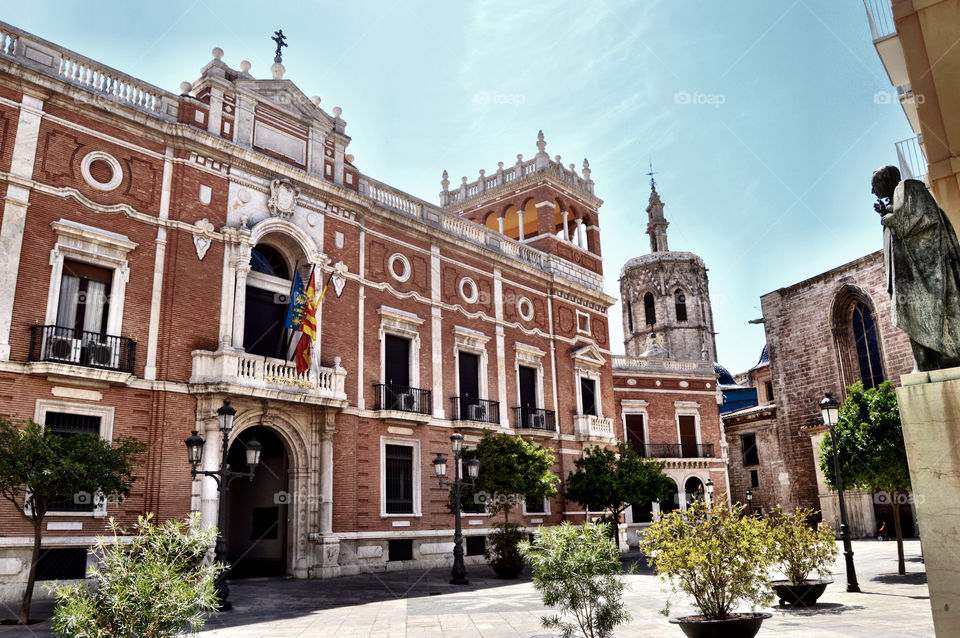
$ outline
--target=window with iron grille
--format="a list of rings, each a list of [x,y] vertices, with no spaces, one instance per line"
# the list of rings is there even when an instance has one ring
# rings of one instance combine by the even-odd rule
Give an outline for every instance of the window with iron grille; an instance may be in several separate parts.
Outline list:
[[[385,449],[385,460],[386,514],[414,514],[413,486],[413,447],[405,445],[394,445],[386,444]]]
[[[82,433],[95,434],[100,435],[101,417],[97,416],[48,411],[45,417],[44,425],[49,433],[67,437]],[[76,495],[68,495],[63,498],[50,502],[48,506],[48,512],[94,512],[94,500],[90,494],[78,494]]]

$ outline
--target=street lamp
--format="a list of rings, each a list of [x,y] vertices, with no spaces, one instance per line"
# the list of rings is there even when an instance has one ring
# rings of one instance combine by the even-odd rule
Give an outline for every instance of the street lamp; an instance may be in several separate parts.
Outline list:
[[[753,492],[749,488],[746,492],[746,499],[747,499],[749,515],[753,517],[753,510],[752,506]]]
[[[473,486],[478,475],[480,464],[479,460],[475,458],[469,459],[466,463],[469,482],[463,480],[461,474],[460,463],[463,451],[463,436],[456,432],[450,436],[451,446],[453,453],[454,481],[445,481],[447,459],[439,452],[433,462],[435,473],[441,487],[447,486],[453,487],[455,496],[455,514],[454,561],[451,573],[452,577],[450,584],[464,585],[468,584],[464,562],[464,555],[461,520],[461,492],[465,485]]]
[[[840,535],[843,543],[847,577],[847,592],[861,592],[858,584],[853,559],[853,553],[846,513],[838,453],[838,444],[834,429],[839,420],[839,410],[840,404],[828,391],[818,405],[822,415],[824,425],[829,429],[832,441],[832,449],[836,484],[840,514]]]
[[[218,530],[215,548],[215,561],[226,564],[226,545],[224,533],[226,522],[227,493],[230,485],[235,478],[246,477],[253,481],[255,469],[259,465],[262,446],[254,437],[245,444],[246,461],[248,466],[248,472],[238,472],[229,470],[227,466],[229,446],[229,435],[233,426],[233,421],[236,411],[230,404],[226,399],[217,412],[222,442],[221,466],[216,470],[199,470],[205,441],[196,430],[184,441],[188,452],[188,459],[192,466],[191,475],[194,479],[199,475],[212,477],[216,481],[219,496],[217,524]],[[215,585],[220,604],[218,608],[222,611],[231,609],[233,604],[228,601],[229,590],[226,580],[226,571],[218,576]]]
[[[707,500],[707,506],[712,508],[712,500],[714,492],[715,486],[712,479],[708,478],[705,484],[705,489]]]

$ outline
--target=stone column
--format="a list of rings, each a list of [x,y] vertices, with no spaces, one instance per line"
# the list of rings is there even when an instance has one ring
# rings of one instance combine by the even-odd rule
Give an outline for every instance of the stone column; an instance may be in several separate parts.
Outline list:
[[[240,264],[236,266],[236,279],[234,301],[233,340],[233,347],[242,349],[244,340],[245,294],[247,276],[250,270],[250,266],[248,262],[247,264]]]
[[[518,217],[518,221],[519,227],[518,231],[519,233],[518,237],[521,242],[525,240],[524,230],[523,211],[518,209],[517,213]]]
[[[325,431],[321,434],[320,471],[320,499],[319,532],[323,535],[328,535],[332,533],[333,489],[333,431]]]
[[[896,390],[912,484],[914,503],[923,540],[923,550],[935,632],[938,637],[954,636],[960,623],[960,565],[957,560],[960,550],[960,506],[956,497],[960,492],[960,378],[960,367],[909,374],[901,376],[902,387]]]
[[[203,452],[202,469],[212,471],[218,470],[221,458],[221,433],[219,429],[219,421],[215,419],[206,419],[198,414],[198,426],[205,440]],[[204,476],[199,479],[201,483],[200,498],[200,504],[201,522],[205,525],[217,525],[219,496],[215,478]],[[206,406],[206,402],[201,401],[198,405],[198,410],[203,410]]]
[[[499,233],[503,235],[504,229],[504,217],[500,214],[497,219],[498,219],[498,223]]]
[[[583,234],[582,230],[583,220],[582,218],[575,218],[575,230],[577,241],[576,243],[578,247],[583,248]]]
[[[10,172],[11,178],[8,182],[0,230],[0,361],[8,361],[10,357],[10,337],[13,307],[21,254],[22,242],[26,221],[26,214],[29,203],[30,190],[28,185],[33,173],[42,116],[43,101],[30,95],[24,95],[21,102]]]
[[[564,236],[564,240],[570,241],[569,224],[568,226],[569,211],[562,211],[563,227]]]

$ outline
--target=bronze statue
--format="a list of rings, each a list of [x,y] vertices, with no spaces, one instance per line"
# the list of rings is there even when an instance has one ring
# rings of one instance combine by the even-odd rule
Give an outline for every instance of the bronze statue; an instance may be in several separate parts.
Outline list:
[[[917,371],[925,371],[960,366],[960,245],[952,225],[922,181],[910,179],[901,181],[900,171],[895,166],[884,166],[873,173],[872,190],[879,200],[873,208],[882,215],[881,222],[884,228],[884,255],[891,302],[891,322],[909,335]]]

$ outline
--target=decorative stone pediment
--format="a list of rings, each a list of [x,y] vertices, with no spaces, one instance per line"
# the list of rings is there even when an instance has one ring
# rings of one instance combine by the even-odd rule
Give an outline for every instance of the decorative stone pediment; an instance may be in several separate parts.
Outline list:
[[[293,214],[297,206],[297,201],[300,194],[300,189],[286,180],[274,179],[270,185],[270,196],[267,203],[267,207],[273,216],[284,217],[288,217]]]
[[[333,271],[331,275],[331,280],[333,284],[335,293],[339,297],[343,291],[346,281],[345,275],[348,271],[348,266],[341,261],[337,261],[332,267]]]
[[[206,254],[212,242],[212,234],[214,227],[212,223],[205,218],[197,221],[194,225],[195,229],[192,234],[195,247],[198,259],[202,261]]]
[[[592,344],[574,350],[571,354],[571,356],[578,367],[590,369],[598,369],[606,364],[606,360],[598,347]]]

